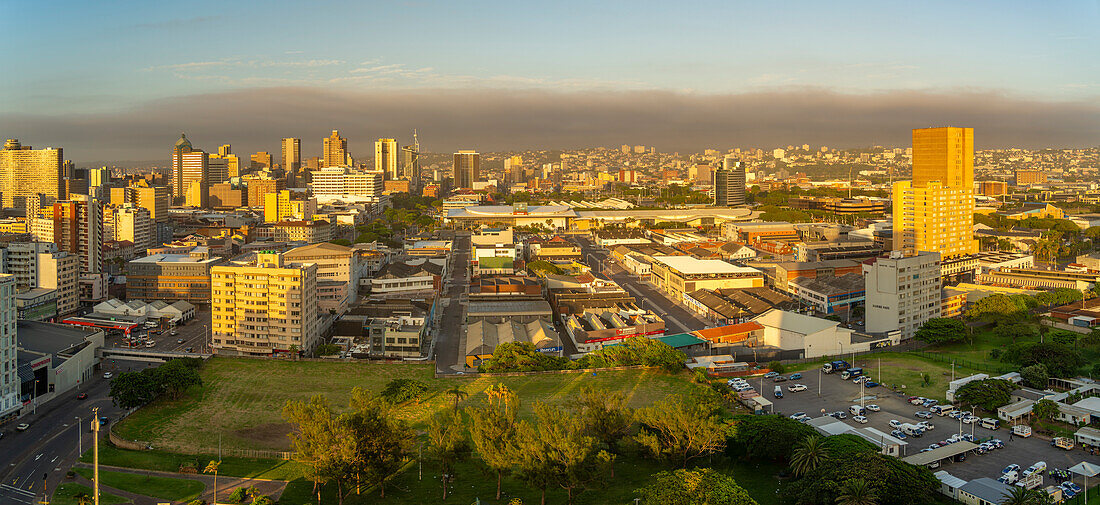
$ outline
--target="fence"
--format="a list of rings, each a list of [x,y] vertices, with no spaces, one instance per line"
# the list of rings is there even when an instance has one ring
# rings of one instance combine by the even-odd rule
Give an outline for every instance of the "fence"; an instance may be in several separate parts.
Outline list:
[[[945,363],[952,363],[958,366],[984,372],[1002,374],[1014,371],[1015,367],[1008,365],[998,365],[987,363],[981,363],[937,353],[932,353],[914,350],[907,353],[912,354],[934,361]]]
[[[249,458],[290,460],[294,457],[294,452],[284,451],[226,448],[208,448],[168,444],[170,445],[155,447],[155,449],[188,455],[216,455]],[[141,451],[146,450],[153,450],[154,446],[149,442],[127,439],[115,433],[113,424],[108,431],[108,438],[113,445],[124,449]]]

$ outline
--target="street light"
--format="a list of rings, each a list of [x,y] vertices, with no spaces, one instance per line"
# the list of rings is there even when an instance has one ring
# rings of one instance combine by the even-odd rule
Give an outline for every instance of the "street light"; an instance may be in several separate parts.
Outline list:
[[[35,379],[34,384],[34,394],[32,411],[32,415],[37,413],[36,412],[38,392],[38,388],[37,384],[41,381],[39,379]]]
[[[82,454],[82,435],[81,426],[82,420],[80,417],[76,417],[77,423],[76,425],[78,434],[78,459]]]

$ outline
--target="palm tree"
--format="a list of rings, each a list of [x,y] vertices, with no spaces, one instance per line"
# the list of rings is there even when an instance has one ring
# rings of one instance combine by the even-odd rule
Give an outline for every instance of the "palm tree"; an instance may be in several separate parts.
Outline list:
[[[217,502],[216,493],[217,495],[217,477],[218,471],[221,461],[217,461],[211,460],[205,468],[203,473],[214,473],[213,493],[211,502],[216,504]]]
[[[1017,486],[1013,486],[1008,492],[1003,495],[1000,505],[1046,505],[1051,502],[1050,497],[1047,493],[1038,490]]]
[[[841,495],[837,497],[836,502],[839,505],[877,505],[877,498],[867,481],[863,479],[850,479],[843,484],[841,491]]]
[[[469,393],[459,385],[455,385],[454,387],[445,392],[454,396],[454,407],[456,414],[457,412],[459,402],[465,399],[469,396]]]
[[[791,465],[795,475],[801,477],[815,470],[823,463],[828,454],[828,450],[824,443],[824,439],[819,436],[808,436],[797,445],[792,454]]]

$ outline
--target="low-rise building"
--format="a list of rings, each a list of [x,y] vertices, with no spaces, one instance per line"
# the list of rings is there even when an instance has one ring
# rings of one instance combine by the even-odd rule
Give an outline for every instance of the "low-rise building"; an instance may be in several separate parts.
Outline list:
[[[847,274],[839,277],[800,278],[791,281],[792,294],[795,298],[812,307],[818,312],[826,314],[847,313],[855,307],[863,305],[865,298],[865,282],[862,275],[856,274]]]
[[[127,297],[131,299],[172,301],[181,300],[196,304],[207,304],[211,297],[211,271],[214,266],[223,263],[223,258],[211,255],[207,247],[194,247],[186,254],[154,254],[133,260],[128,263],[127,287]]]
[[[491,358],[494,350],[501,344],[513,342],[532,343],[538,351],[550,354],[557,354],[563,352],[560,338],[547,318],[536,318],[524,321],[507,318],[505,320],[494,322],[487,320],[478,320],[467,325],[465,344],[465,363],[468,368],[477,368],[486,359]]]
[[[881,254],[883,250],[881,246],[872,241],[853,241],[851,242],[831,242],[799,243],[794,245],[793,249],[798,261],[807,262],[813,262],[848,259],[857,259],[861,260]]]
[[[330,223],[325,220],[315,220],[311,221],[282,221],[271,224],[272,234],[272,238],[277,241],[286,241],[293,242],[298,241],[310,244],[321,242],[326,242],[332,239],[332,228]]]
[[[358,257],[350,247],[324,242],[291,249],[282,255],[289,266],[300,266],[311,264],[317,265],[318,306],[320,311],[341,314],[345,312],[350,304],[355,301],[361,272],[358,262]]]
[[[857,352],[864,352],[872,349],[898,344],[901,336],[896,331],[882,337],[863,334],[842,326],[838,322],[797,313],[773,309],[751,320],[763,326],[760,335],[760,344],[788,351],[800,351],[801,358],[813,358]]]
[[[140,322],[151,321],[167,321],[175,323],[181,323],[186,322],[194,318],[196,309],[194,305],[186,301],[178,300],[171,303],[160,300],[149,303],[139,300],[133,300],[126,302],[113,298],[93,306],[93,313],[109,317],[114,316],[133,318]]]
[[[19,320],[44,321],[53,321],[57,316],[57,291],[54,289],[42,288],[33,288],[26,291],[15,294],[15,302]]]
[[[41,405],[93,379],[94,369],[100,362],[96,352],[104,345],[104,330],[79,328],[66,325],[32,321],[18,321],[16,329],[20,363],[18,377],[21,384],[21,398],[27,412],[35,401]]]
[[[654,256],[651,267],[654,281],[661,289],[670,294],[673,300],[683,300],[685,294],[701,289],[745,288],[760,287],[764,286],[764,273],[754,268],[739,266],[720,260],[701,260],[688,256]]]
[[[1013,287],[1047,289],[1067,288],[1085,291],[1094,286],[1100,278],[1099,273],[1054,271],[1019,268],[1007,268],[1002,270],[983,273],[979,276],[980,283]]]
[[[432,291],[439,292],[442,287],[442,279],[445,273],[445,266],[429,260],[421,260],[417,262],[397,262],[386,264],[375,277],[369,280],[371,294],[407,293],[421,291]]]

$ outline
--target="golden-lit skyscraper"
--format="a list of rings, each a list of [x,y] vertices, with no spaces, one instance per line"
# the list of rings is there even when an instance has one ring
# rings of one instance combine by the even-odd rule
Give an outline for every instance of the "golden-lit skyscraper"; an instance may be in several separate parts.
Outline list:
[[[281,141],[281,157],[282,167],[285,172],[289,174],[295,174],[301,170],[301,140],[297,138],[283,138]]]
[[[942,127],[936,128],[914,129],[912,133],[913,150],[912,155],[913,180],[895,183],[893,189],[893,226],[894,248],[909,256],[915,255],[920,251],[939,252],[944,259],[978,252],[978,241],[973,238],[974,191],[973,186],[973,128]]]
[[[341,137],[338,130],[333,130],[330,136],[323,140],[323,147],[322,154],[323,162],[322,167],[328,167],[333,166],[338,167],[347,165],[347,140]]]
[[[379,138],[375,144],[375,161],[374,170],[383,172],[386,180],[396,180],[402,178],[403,175],[399,169],[400,165],[398,161],[399,152],[397,140],[390,138]]]
[[[0,151],[0,193],[4,207],[24,207],[27,196],[42,195],[41,204],[48,205],[62,198],[62,168],[64,164],[63,150],[59,148],[34,149],[30,146],[24,146],[16,139],[8,139]]]
[[[480,155],[476,151],[470,150],[461,150],[453,154],[453,171],[456,188],[472,189],[474,182],[478,181],[480,168]]]
[[[181,137],[173,147],[172,160],[172,176],[173,198],[187,206],[206,207],[207,189],[209,182],[209,154],[203,151],[195,149],[185,135],[181,133]]]

